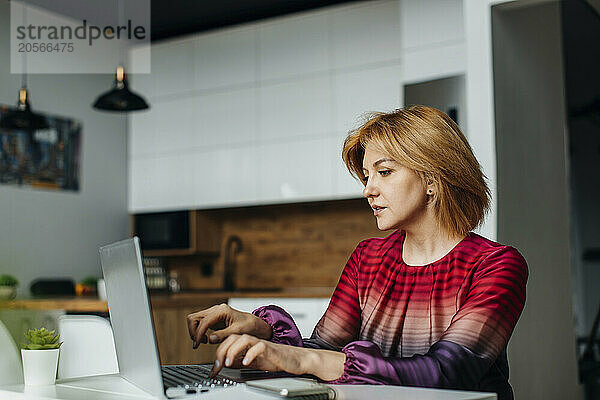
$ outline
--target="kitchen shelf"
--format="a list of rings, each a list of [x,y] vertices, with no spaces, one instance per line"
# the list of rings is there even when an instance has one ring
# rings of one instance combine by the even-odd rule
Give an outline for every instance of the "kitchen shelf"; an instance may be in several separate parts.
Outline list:
[[[151,304],[153,308],[195,306],[210,300],[217,302],[225,302],[230,298],[330,298],[334,288],[328,287],[310,288],[294,288],[278,290],[250,291],[210,291],[184,292],[173,294],[156,293],[150,295]],[[68,312],[108,312],[108,303],[95,297],[62,297],[60,298],[37,298],[10,300],[0,300],[0,309],[29,310],[64,310]]]
[[[0,309],[29,310],[64,310],[68,312],[108,312],[108,303],[95,297],[62,297],[60,298],[38,298],[10,300],[11,301],[0,300]]]

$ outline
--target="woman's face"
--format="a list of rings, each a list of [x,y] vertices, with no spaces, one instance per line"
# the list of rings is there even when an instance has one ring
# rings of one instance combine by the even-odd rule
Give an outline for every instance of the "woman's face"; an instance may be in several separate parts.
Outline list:
[[[379,230],[400,229],[405,229],[409,226],[418,223],[427,210],[426,206],[427,200],[426,189],[418,175],[412,170],[407,168],[392,160],[390,156],[381,152],[374,146],[370,144],[366,146],[363,162],[363,171],[365,176],[363,196],[367,198],[376,218]]]

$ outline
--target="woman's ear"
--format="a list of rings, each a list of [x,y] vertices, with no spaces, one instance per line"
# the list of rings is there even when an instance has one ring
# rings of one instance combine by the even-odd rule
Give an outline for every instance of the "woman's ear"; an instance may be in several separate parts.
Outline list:
[[[427,196],[431,196],[435,195],[437,186],[436,187],[435,180],[429,175],[427,175],[425,179],[426,183],[426,192]]]

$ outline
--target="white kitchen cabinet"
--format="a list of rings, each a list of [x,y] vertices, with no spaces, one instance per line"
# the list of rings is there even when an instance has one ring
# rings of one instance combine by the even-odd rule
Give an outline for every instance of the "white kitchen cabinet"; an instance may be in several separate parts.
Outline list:
[[[362,120],[362,116],[367,112],[376,111],[389,111],[398,108],[402,105],[402,71],[400,65],[393,65],[375,68],[363,69],[356,71],[337,73],[334,78],[334,98],[335,132],[346,132],[357,127]]]
[[[405,52],[402,62],[402,79],[405,84],[426,81],[464,74],[466,70],[466,44],[462,41],[458,41],[439,47],[427,47],[413,51]]]
[[[341,198],[358,198],[362,197],[363,184],[352,176],[348,170],[341,156],[344,140],[347,136],[347,132],[341,132],[335,137],[331,138],[331,152],[330,154],[331,170],[334,177],[334,187],[333,191],[335,195]]]
[[[358,3],[350,7],[331,10],[331,34],[332,48],[331,52],[333,68],[339,69],[386,62],[399,59],[401,55],[399,1],[376,1],[378,2]]]
[[[401,30],[400,37],[403,50],[409,50],[427,47],[441,47],[445,42],[460,41],[464,40],[463,0],[443,0],[433,1],[429,0],[425,1],[421,0],[399,0],[400,5],[399,14]]]
[[[129,174],[128,177],[129,181],[128,188],[128,201],[129,209],[141,212],[149,209],[158,204],[160,192],[163,188],[159,188],[155,178],[157,162],[155,158],[146,157],[142,158],[129,158],[128,163]]]
[[[328,307],[330,298],[230,298],[228,304],[233,308],[241,311],[250,312],[261,306],[268,305],[276,305],[287,311],[293,318],[303,338],[310,337],[315,326]]]
[[[194,149],[213,148],[224,148],[230,146],[247,146],[255,143],[257,136],[257,121],[258,117],[257,92],[256,88],[250,87],[216,92],[205,95],[199,95],[193,99],[187,99],[193,106],[193,120],[191,128],[192,134],[188,142]]]
[[[195,167],[195,157],[193,153],[187,152],[167,153],[154,157],[143,156],[129,160],[129,207],[139,212],[153,211],[169,209],[195,209],[195,202],[194,198],[196,190],[194,185],[196,172]]]
[[[230,206],[253,204],[258,203],[258,185],[259,177],[257,173],[258,156],[254,147],[235,147],[230,148],[220,148],[210,151],[194,153],[194,177],[193,188],[196,207],[218,208]]]
[[[161,157],[167,154],[178,154],[183,151],[188,151],[194,137],[193,116],[195,112],[194,108],[194,104],[189,97],[179,97],[172,99],[166,99],[156,100],[153,105],[151,122],[154,130],[153,152],[157,157]]]
[[[138,157],[139,156],[150,156],[154,155],[156,148],[156,144],[155,140],[156,134],[156,122],[158,115],[155,111],[156,104],[152,104],[151,110],[133,113],[128,117],[128,155],[129,159]]]
[[[154,195],[157,200],[159,209],[161,204],[169,204],[171,208],[180,209],[193,209],[195,191],[194,184],[196,171],[194,168],[194,153],[187,152],[178,154],[169,154],[156,159],[156,173],[154,182],[162,190]]]
[[[195,63],[195,90],[204,90],[227,86],[237,85],[252,84],[256,78],[257,70],[256,54],[257,38],[256,27],[252,25],[211,32],[198,37],[194,40],[195,46],[194,51]]]
[[[260,107],[259,112],[260,130],[259,139],[263,142],[280,141],[292,138],[308,138],[328,135],[332,130],[332,94],[331,79],[328,74],[286,81],[282,83],[265,85],[258,89]]]
[[[332,141],[327,138],[316,138],[314,139],[300,139],[274,143],[261,144],[258,149],[259,153],[258,162],[259,190],[260,200],[268,203],[275,202],[288,202],[300,200],[325,200],[331,195],[334,182],[330,159]]]
[[[319,10],[299,15],[288,16],[265,22],[258,25],[258,60],[260,68],[259,77],[260,81],[280,79],[322,71],[326,71],[330,68],[329,59],[330,50],[328,36],[329,19],[326,11]]]
[[[152,78],[154,82],[155,90],[155,98],[170,95],[177,95],[188,91],[194,87],[193,83],[195,78],[194,67],[194,54],[195,44],[193,39],[189,38],[165,41],[153,46],[152,45],[151,70]]]
[[[181,154],[168,154],[156,158],[144,157],[130,160],[129,167],[130,174],[128,199],[130,208],[139,212],[145,212],[169,209],[194,209],[195,179],[194,162],[192,154],[188,153]]]
[[[168,210],[185,207],[196,209],[360,197],[362,185],[349,176],[340,158],[342,143],[348,131],[358,126],[364,112],[393,110],[403,105],[402,86],[410,83],[465,74],[467,61],[462,4],[460,0],[385,0],[339,5],[152,44],[152,73],[132,75],[134,89],[150,99],[150,111],[129,115],[129,212]],[[131,63],[141,62],[147,49],[135,47],[130,54]]]

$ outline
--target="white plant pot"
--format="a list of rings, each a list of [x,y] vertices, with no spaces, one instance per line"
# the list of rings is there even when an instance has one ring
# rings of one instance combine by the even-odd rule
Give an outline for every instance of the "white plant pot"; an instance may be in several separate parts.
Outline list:
[[[16,287],[10,286],[0,286],[0,299],[3,300],[11,300],[15,298],[16,296]]]
[[[46,385],[54,385],[56,378],[59,354],[59,349],[39,350],[29,350],[21,349],[23,365],[24,381],[25,385],[33,386]]]

